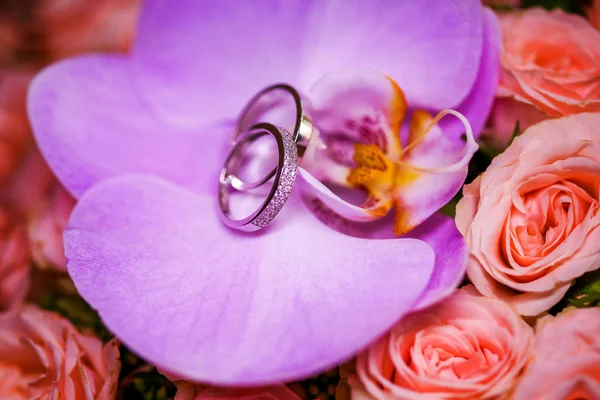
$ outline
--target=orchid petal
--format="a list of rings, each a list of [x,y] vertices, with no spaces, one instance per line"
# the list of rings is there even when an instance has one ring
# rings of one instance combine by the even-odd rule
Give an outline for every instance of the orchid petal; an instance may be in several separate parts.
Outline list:
[[[194,130],[177,128],[157,120],[138,95],[130,80],[129,59],[118,55],[91,55],[71,59],[51,66],[36,77],[30,89],[28,108],[37,143],[49,165],[67,189],[76,197],[101,180],[128,172],[152,173],[200,192],[213,191],[218,175],[218,170],[224,158],[230,127],[227,123],[204,129],[204,133]]]
[[[434,264],[434,253],[426,243],[415,239],[369,240],[343,235],[329,228],[310,215],[299,199],[293,197],[270,227],[259,234],[249,235],[226,229],[216,216],[214,197],[200,195],[152,176],[129,175],[103,181],[87,191],[75,209],[64,237],[69,271],[81,295],[97,309],[107,327],[142,357],[177,375],[216,384],[264,384],[300,378],[334,365],[350,357],[388,329],[411,308],[428,283]]]
[[[499,23],[495,14],[490,9],[484,8],[484,25],[483,48],[477,78],[470,93],[464,101],[459,105],[453,108],[466,117],[470,124],[476,138],[480,135],[484,127],[492,107],[498,85],[500,69],[500,61],[501,33]],[[448,119],[440,122],[440,126],[448,137],[458,139],[465,132],[463,124],[458,119]]]
[[[426,242],[432,247],[436,255],[435,267],[426,289],[412,310],[417,311],[428,307],[449,296],[455,288],[459,287],[464,278],[466,270],[468,257],[468,248],[462,236],[456,227],[453,219],[440,213],[436,213],[408,234],[402,237],[409,238],[417,238]]]
[[[451,110],[444,110],[434,118],[424,111],[415,111],[412,117],[408,144],[405,150],[405,156],[402,161],[404,174],[411,178],[405,180],[406,184],[398,188],[396,192],[396,214],[395,229],[397,234],[402,234],[408,232],[435,213],[458,193],[467,175],[469,161],[478,148],[468,121],[461,114]],[[466,143],[460,140],[452,140],[446,137],[444,131],[436,124],[441,118],[449,114],[455,116],[463,123],[466,134]]]
[[[422,240],[429,244],[436,253],[435,266],[426,289],[413,307],[413,311],[426,308],[447,297],[463,280],[467,266],[468,250],[465,240],[457,228],[453,219],[441,213],[436,213],[406,235],[401,236],[401,238],[412,238]],[[390,216],[372,223],[364,223],[352,221],[344,218],[318,199],[314,198],[307,202],[309,208],[323,223],[340,232],[352,236],[371,239],[387,239],[396,238],[392,221],[388,220]]]
[[[366,222],[375,220],[385,216],[388,210],[382,211],[372,210],[357,206],[349,202],[344,200],[339,196],[309,173],[300,167],[297,178],[299,187],[302,192],[308,195],[312,198],[316,198],[329,208],[342,217],[354,221]]]
[[[235,115],[253,94],[267,85],[281,81],[297,86],[302,92],[326,73],[352,67],[371,69],[388,75],[403,87],[410,101],[418,106],[432,109],[456,106],[466,97],[475,81],[482,52],[483,9],[479,0],[440,2],[436,0],[405,1],[375,0],[369,2],[340,0],[322,1],[312,0],[257,0],[249,3],[232,0],[211,1],[185,0],[147,0],[143,9],[134,54],[136,69],[135,75],[148,103],[166,120],[196,126]]]

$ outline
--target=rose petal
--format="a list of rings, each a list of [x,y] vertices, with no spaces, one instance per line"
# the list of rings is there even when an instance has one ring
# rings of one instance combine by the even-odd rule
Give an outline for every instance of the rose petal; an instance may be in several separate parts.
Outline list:
[[[155,177],[130,175],[102,182],[87,192],[76,207],[65,235],[69,271],[83,297],[97,309],[107,326],[131,348],[145,358],[178,375],[213,383],[230,384],[259,384],[299,378],[316,372],[346,359],[392,326],[394,322],[410,309],[428,282],[434,263],[434,254],[426,243],[413,239],[372,241],[341,235],[309,215],[299,199],[292,198],[270,228],[259,234],[247,235],[225,229],[217,217],[213,196],[203,197]]]
[[[128,172],[152,173],[198,191],[212,190],[225,153],[221,151],[227,141],[227,124],[206,128],[210,135],[196,130],[186,130],[169,125],[157,120],[138,95],[130,79],[129,60],[121,55],[91,55],[71,59],[51,66],[35,78],[29,93],[29,113],[37,142],[49,165],[67,189],[77,198],[97,181]]]
[[[146,2],[142,14],[135,53],[136,73],[146,98],[165,119],[198,126],[210,121],[235,115],[247,99],[264,86],[282,80],[297,86],[302,90],[328,72],[349,67],[368,68],[391,76],[404,88],[410,100],[422,107],[439,108],[454,106],[462,101],[470,91],[477,75],[482,48],[483,13],[480,1],[442,2],[427,0],[416,2],[378,0],[369,2],[351,1],[260,0],[245,5],[233,0],[215,2],[191,0],[152,0]]]

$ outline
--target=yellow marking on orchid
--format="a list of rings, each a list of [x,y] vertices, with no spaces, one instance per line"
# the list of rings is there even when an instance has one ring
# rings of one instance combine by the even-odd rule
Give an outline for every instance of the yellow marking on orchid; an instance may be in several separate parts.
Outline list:
[[[441,173],[450,173],[462,170],[470,157],[473,151],[465,150],[461,160],[449,165],[441,167],[431,167],[411,165],[411,150],[418,146],[444,116],[450,114],[461,120],[465,127],[467,138],[467,146],[476,147],[469,123],[463,115],[453,110],[442,110],[434,119],[427,111],[418,110],[413,113],[411,122],[408,142],[405,148],[396,156],[384,151],[375,144],[355,144],[353,157],[356,167],[349,169],[346,178],[346,183],[355,188],[363,190],[368,194],[368,200],[361,206],[372,215],[385,215],[391,208],[395,206],[394,232],[397,236],[411,231],[419,221],[415,220],[411,208],[419,204],[405,203],[402,196],[408,187],[414,186],[423,175]]]
[[[409,209],[397,202],[395,204],[395,210],[394,223],[393,227],[395,236],[400,236],[409,232],[414,228],[413,224],[410,219],[410,214]]]
[[[393,152],[389,151],[391,157],[400,156],[402,153],[402,146],[399,134],[402,123],[406,116],[408,106],[407,105],[407,101],[403,91],[395,81],[389,77],[387,77],[392,89],[392,98],[389,105],[389,114],[388,116],[390,124],[391,136],[394,143],[392,147],[394,150]],[[398,154],[396,154],[396,149],[398,150]]]
[[[362,206],[373,215],[384,216],[392,207],[398,197],[398,193],[405,187],[417,180],[420,174],[401,163],[391,161],[386,155],[378,146],[370,144],[355,144],[354,160],[357,166],[351,169],[347,176],[347,183],[356,188],[364,190],[368,193],[369,198]]]
[[[406,151],[415,146],[423,139],[433,126],[432,124],[433,118],[429,113],[423,110],[417,110],[413,113],[410,125],[408,140],[407,144]]]
[[[366,189],[368,193],[384,192],[388,192],[393,182],[394,166],[392,162],[388,159],[383,151],[378,146],[371,144],[354,144],[354,154],[353,159],[356,164],[356,168],[351,168],[347,177],[347,182],[354,187],[360,187]]]
[[[354,144],[354,152],[353,159],[358,166],[363,166],[381,171],[387,171],[389,163],[386,156],[383,152],[377,145],[371,144]]]

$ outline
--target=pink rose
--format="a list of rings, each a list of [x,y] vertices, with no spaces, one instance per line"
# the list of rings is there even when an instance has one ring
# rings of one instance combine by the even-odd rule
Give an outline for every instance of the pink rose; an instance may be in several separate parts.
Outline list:
[[[600,308],[590,308],[586,309],[571,309],[562,313],[557,317],[547,316],[538,321],[536,329],[536,340],[534,357],[528,366],[523,377],[514,394],[513,400],[541,399],[548,400],[577,399],[600,399]]]
[[[373,399],[382,400],[405,399],[482,399],[494,398],[507,393],[511,390],[527,361],[533,348],[533,331],[509,305],[496,299],[483,297],[476,294],[471,286],[457,291],[443,302],[405,318],[388,334],[358,356],[356,367],[359,380],[355,378],[350,380],[353,400]]]
[[[0,206],[0,313],[10,309],[20,302],[26,295],[29,284],[29,256],[28,245],[25,233],[22,228],[16,223],[14,215],[8,208]]]
[[[560,10],[548,11],[536,8],[522,11],[498,14],[503,36],[503,49],[501,53],[502,70],[498,94],[502,96],[509,96],[526,103],[533,105],[550,116],[558,116],[576,113],[600,111],[600,87],[597,83],[600,75],[600,33],[593,28],[588,21],[579,16],[567,14]]]
[[[505,149],[513,135],[517,122],[519,122],[519,131],[522,132],[530,126],[547,118],[547,116],[536,108],[528,104],[520,102],[510,98],[496,98],[488,121],[488,125],[485,130],[483,136],[487,142],[494,147],[500,149]]]
[[[107,400],[115,398],[120,367],[118,343],[113,340],[105,346],[96,337],[80,334],[71,323],[57,314],[41,310],[34,306],[26,305],[18,312],[0,315],[0,398],[8,400],[15,399],[86,400]]]
[[[226,388],[195,383],[179,379],[168,374],[164,374],[177,386],[177,392],[174,400],[256,400],[301,400],[296,394],[284,385],[280,384],[267,387],[249,388]]]
[[[587,17],[590,22],[595,28],[600,30],[600,0],[593,0],[593,2],[591,6],[586,10]]]
[[[549,309],[562,298],[575,278],[600,267],[600,114],[580,114],[558,119],[544,121],[531,127],[518,137],[506,151],[494,159],[486,171],[472,183],[464,187],[463,196],[456,209],[456,222],[470,249],[470,256],[467,268],[468,277],[481,293],[500,298],[515,305],[522,315],[534,316]]]
[[[32,140],[25,105],[27,89],[32,76],[29,72],[6,71],[0,71],[0,182],[4,181],[13,171]]]
[[[64,254],[63,237],[63,233],[76,202],[74,198],[57,182],[47,196],[37,204],[31,213],[28,226],[29,239],[31,247],[32,257],[37,266],[43,268],[52,268],[64,271],[66,272],[66,259]]]

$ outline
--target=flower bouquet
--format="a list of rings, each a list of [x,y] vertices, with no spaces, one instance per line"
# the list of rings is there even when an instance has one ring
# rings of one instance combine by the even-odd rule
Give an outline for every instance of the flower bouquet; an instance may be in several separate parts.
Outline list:
[[[514,1],[169,0],[35,0],[0,5],[0,399],[281,399],[600,399],[600,137],[600,2],[537,0]]]

